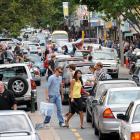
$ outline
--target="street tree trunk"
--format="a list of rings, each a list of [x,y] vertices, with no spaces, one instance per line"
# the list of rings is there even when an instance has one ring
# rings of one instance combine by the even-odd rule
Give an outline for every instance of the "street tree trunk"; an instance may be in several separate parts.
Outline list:
[[[119,16],[116,21],[117,22],[118,34],[119,40],[120,50],[120,54],[121,66],[124,66],[124,52],[123,39],[123,35],[121,29],[121,20]]]

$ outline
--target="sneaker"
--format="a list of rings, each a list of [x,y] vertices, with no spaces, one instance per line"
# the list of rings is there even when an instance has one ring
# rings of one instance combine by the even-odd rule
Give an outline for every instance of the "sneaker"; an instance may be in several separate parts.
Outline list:
[[[67,124],[63,123],[58,124],[61,126],[59,127],[66,127],[66,125]]]

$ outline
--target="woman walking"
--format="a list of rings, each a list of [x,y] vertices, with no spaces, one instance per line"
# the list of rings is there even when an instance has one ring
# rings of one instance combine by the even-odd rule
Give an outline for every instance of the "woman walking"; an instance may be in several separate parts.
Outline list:
[[[79,114],[80,118],[80,128],[83,129],[84,129],[83,125],[84,115],[83,110],[83,106],[81,96],[82,83],[81,76],[82,72],[80,70],[76,70],[70,85],[70,94],[71,102],[70,104],[71,108],[66,120],[66,122],[65,122],[67,127],[69,127],[69,121],[74,114],[77,113]]]

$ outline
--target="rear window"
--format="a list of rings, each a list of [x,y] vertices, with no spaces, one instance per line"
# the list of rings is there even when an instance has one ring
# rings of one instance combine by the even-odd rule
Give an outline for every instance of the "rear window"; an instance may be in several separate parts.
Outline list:
[[[136,84],[134,83],[107,83],[105,84],[101,84],[98,88],[96,94],[96,96],[97,98],[101,96],[103,92],[104,92],[110,88],[117,88],[121,87],[119,88],[124,87],[136,87]]]
[[[26,70],[24,66],[18,66],[14,67],[6,68],[1,68],[0,71],[0,80],[5,81],[3,82],[8,82],[9,80],[10,79],[16,76],[20,76],[26,79],[28,78]]]
[[[124,104],[131,104],[129,103],[135,100],[140,99],[140,90],[133,90],[129,91],[125,90],[126,91],[122,90],[124,91],[113,91],[109,93],[109,97],[107,102],[109,105]]]

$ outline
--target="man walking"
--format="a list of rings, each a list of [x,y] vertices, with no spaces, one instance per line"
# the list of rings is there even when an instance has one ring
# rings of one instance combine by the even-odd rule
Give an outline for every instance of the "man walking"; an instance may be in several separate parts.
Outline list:
[[[55,70],[54,74],[49,77],[48,80],[46,88],[46,97],[47,101],[51,102],[49,103],[54,103],[56,105],[57,109],[57,117],[59,121],[59,125],[62,127],[64,127],[65,126],[64,121],[64,119],[62,115],[62,106],[63,94],[63,90],[62,79],[61,75],[62,73],[62,69],[61,67],[57,67]],[[46,116],[45,120],[44,121],[45,124],[49,124],[51,117],[52,116]],[[61,94],[60,92],[61,90]]]
[[[13,110],[11,109],[16,110],[17,109],[17,105],[12,91],[5,89],[4,85],[2,81],[0,81],[0,110]]]

